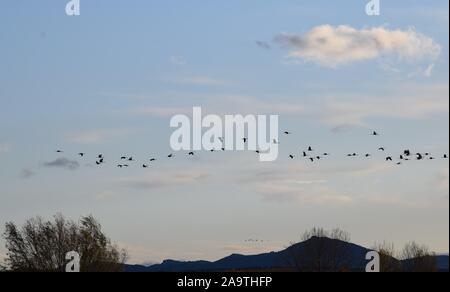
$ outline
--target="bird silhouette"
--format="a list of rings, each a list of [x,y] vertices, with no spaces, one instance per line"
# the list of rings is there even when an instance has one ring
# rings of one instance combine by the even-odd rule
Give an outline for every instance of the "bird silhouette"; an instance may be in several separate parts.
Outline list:
[[[311,157],[310,160],[312,162],[314,162],[314,158]]]
[[[155,158],[151,158],[150,161],[151,162],[155,162],[157,160]]]
[[[423,158],[423,155],[420,153],[415,154],[417,155],[417,160],[423,160],[424,156]]]
[[[148,168],[148,165],[144,164],[141,166],[144,168]]]
[[[373,131],[372,135],[374,136],[378,136],[379,134],[375,131]]]
[[[194,152],[189,152],[188,155],[190,156],[194,156],[195,155]]]
[[[404,155],[408,157],[411,156],[411,151],[409,150],[405,150],[404,153]]]
[[[446,154],[444,154],[443,157],[443,159],[448,159],[448,155]]]
[[[308,148],[309,153],[310,152],[314,151],[313,150],[313,149],[310,145]]]
[[[123,165],[117,165],[118,168],[123,168]]]
[[[80,157],[84,157],[85,155],[85,153],[79,153],[78,154]]]
[[[368,158],[372,156],[370,154],[366,154],[365,157]]]
[[[303,157],[307,157],[309,155],[305,152],[303,152]]]
[[[291,135],[291,132],[287,131],[285,131],[284,134],[287,135]]]
[[[243,142],[246,143],[247,143],[248,139],[247,138],[243,138]]]
[[[294,159],[296,157],[293,155],[289,155],[290,160],[291,159]]]
[[[174,156],[173,154],[170,154],[166,157],[171,158],[175,157]]]
[[[61,150],[56,150],[56,153],[63,153],[63,151]]]
[[[100,154],[96,157],[99,159],[103,158],[103,156],[104,155]]]
[[[381,147],[377,150],[381,151],[385,151],[385,148],[383,147]]]
[[[134,157],[130,157],[129,159],[128,157],[128,161],[130,161],[130,162],[135,160],[132,158]]]
[[[393,158],[389,156],[389,157],[386,158],[386,161],[393,161]]]
[[[122,155],[121,160],[126,160],[128,158],[124,156],[123,157]]]

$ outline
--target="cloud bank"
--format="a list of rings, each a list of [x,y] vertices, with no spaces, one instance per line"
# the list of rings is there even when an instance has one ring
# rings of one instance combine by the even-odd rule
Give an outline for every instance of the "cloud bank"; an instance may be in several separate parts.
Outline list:
[[[77,161],[66,159],[68,158],[59,158],[55,160],[50,162],[45,162],[43,165],[48,168],[64,168],[70,170],[74,170],[78,169],[80,165],[79,164]]]
[[[276,42],[290,49],[289,57],[295,59],[299,59],[316,63],[323,66],[330,67],[334,67],[355,62],[375,59],[384,56],[395,56],[402,60],[407,60],[414,61],[426,59],[435,59],[441,54],[441,46],[435,42],[432,38],[418,32],[411,28],[407,30],[390,30],[384,27],[377,27],[359,30],[350,26],[343,25],[335,27],[328,25],[322,25],[314,28],[303,35],[289,34],[281,34],[275,37]]]

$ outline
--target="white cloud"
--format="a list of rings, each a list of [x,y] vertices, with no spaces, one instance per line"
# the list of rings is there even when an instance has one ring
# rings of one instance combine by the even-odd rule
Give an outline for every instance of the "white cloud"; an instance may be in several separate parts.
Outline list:
[[[339,26],[335,27],[328,25],[323,25],[314,28],[303,35],[289,34],[281,34],[276,37],[275,41],[291,49],[289,57],[295,59],[300,59],[313,62],[328,67],[336,67],[340,65],[361,61],[374,59],[385,56],[394,56],[402,60],[414,61],[426,59],[435,59],[441,54],[441,46],[432,39],[416,31],[412,28],[405,30],[390,30],[384,27],[377,27],[359,30],[349,26]]]
[[[425,77],[430,78],[432,75],[434,70],[435,64],[432,64],[430,65],[425,69],[424,74]]]
[[[191,170],[193,171],[188,171],[179,173],[167,172],[161,171],[149,173],[144,176],[131,178],[126,178],[121,180],[121,184],[126,187],[137,189],[155,189],[187,185],[196,183],[205,179],[210,175],[206,174],[208,173]]]
[[[71,142],[79,144],[96,144],[104,142],[113,139],[124,137],[130,134],[132,131],[128,129],[101,129],[99,130],[92,130],[81,132],[73,133],[66,135],[66,139]]]

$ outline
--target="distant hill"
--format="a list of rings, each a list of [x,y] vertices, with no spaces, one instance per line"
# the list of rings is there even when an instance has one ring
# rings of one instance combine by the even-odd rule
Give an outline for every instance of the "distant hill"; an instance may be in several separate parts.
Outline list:
[[[277,252],[273,252],[256,255],[244,255],[234,254],[214,262],[204,261],[195,261],[187,262],[171,260],[166,260],[162,263],[149,266],[133,265],[127,265],[126,272],[204,272],[227,271],[264,270],[279,270],[288,269],[292,267],[289,261],[293,254],[297,253],[305,249],[309,245],[314,245],[317,241],[321,240],[321,244],[332,246],[338,245],[349,256],[351,269],[352,271],[363,272],[367,263],[364,256],[371,250],[354,244],[331,239],[327,239],[311,238],[310,240],[296,244],[284,250]],[[445,272],[449,271],[449,256],[438,256],[437,260],[439,271]]]

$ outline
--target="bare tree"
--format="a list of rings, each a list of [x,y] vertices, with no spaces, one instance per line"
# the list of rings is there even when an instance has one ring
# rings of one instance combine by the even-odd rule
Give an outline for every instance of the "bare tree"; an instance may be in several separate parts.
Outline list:
[[[314,228],[309,231],[305,232],[302,237],[303,242],[300,244],[293,244],[287,250],[287,261],[290,267],[298,271],[311,272],[342,272],[351,270],[352,255],[347,245],[350,240],[350,235],[346,232],[339,229],[335,229],[330,232],[327,231],[322,228]]]
[[[437,264],[436,255],[429,251],[428,247],[412,242],[406,245],[401,254],[401,258],[403,266],[403,270],[406,272],[438,272]]]
[[[393,243],[383,242],[384,243],[376,244],[373,248],[373,250],[378,252],[380,256],[380,264],[381,272],[393,273],[394,272],[401,272],[402,270],[401,262],[396,258],[396,251]]]
[[[20,230],[14,223],[7,223],[4,238],[6,241],[7,257],[5,262],[9,270],[14,271],[28,271],[49,272],[64,271],[66,263],[65,254],[71,251],[75,251],[79,253],[81,257],[81,271],[86,272],[111,272],[122,271],[127,257],[126,251],[120,250],[115,246],[111,242],[104,234],[99,223],[91,216],[83,217],[79,223],[67,220],[61,215],[56,215],[53,221],[45,221],[41,218],[37,218],[29,219]]]

